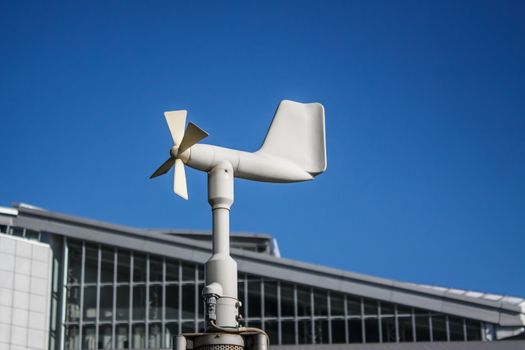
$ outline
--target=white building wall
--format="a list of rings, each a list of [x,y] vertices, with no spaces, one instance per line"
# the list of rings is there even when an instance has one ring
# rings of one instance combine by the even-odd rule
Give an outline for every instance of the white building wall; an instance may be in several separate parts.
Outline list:
[[[49,246],[45,244],[0,233],[0,350],[19,350],[23,349],[40,350],[47,350],[49,333],[49,311],[50,305],[52,252]]]

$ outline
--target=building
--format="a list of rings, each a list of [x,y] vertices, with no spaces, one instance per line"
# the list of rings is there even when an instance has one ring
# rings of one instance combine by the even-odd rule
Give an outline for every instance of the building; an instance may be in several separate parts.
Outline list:
[[[198,331],[203,325],[203,305],[199,293],[204,284],[203,264],[210,256],[211,245],[208,236],[202,233],[130,228],[56,213],[24,205],[16,205],[12,208],[0,208],[0,349],[163,349],[172,347],[172,337],[178,333]],[[246,234],[232,236],[232,254],[239,267],[239,292],[245,324],[265,329],[276,349],[330,348],[347,349],[416,349],[425,342],[428,349],[525,349],[525,299],[405,283],[280,258],[275,241],[270,236]]]

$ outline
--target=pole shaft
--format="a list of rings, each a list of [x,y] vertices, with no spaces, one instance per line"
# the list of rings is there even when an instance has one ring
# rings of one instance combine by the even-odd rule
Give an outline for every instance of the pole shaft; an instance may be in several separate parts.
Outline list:
[[[217,208],[212,211],[213,221],[213,254],[223,254],[229,256],[230,254],[230,248],[229,225],[229,209],[223,208]]]

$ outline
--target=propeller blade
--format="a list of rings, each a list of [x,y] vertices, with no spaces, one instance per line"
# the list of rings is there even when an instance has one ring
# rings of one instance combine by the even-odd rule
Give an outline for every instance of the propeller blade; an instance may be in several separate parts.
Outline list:
[[[180,146],[184,135],[184,131],[186,120],[187,110],[179,110],[177,111],[169,111],[164,113],[170,132],[173,141],[176,146]]]
[[[174,180],[174,192],[181,197],[186,200],[188,199],[187,187],[186,180],[184,164],[182,160],[177,158],[175,161]]]
[[[208,136],[208,133],[207,133],[201,129],[196,125],[190,122],[187,127],[183,138],[178,150],[179,154],[183,153],[184,151],[188,149],[195,144]]]
[[[175,162],[175,158],[171,157],[163,163],[150,177],[150,179],[151,179],[164,174],[167,172],[168,172]]]

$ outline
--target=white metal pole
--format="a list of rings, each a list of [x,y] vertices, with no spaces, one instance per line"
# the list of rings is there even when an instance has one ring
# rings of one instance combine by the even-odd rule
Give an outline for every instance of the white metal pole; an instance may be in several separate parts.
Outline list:
[[[227,161],[223,161],[213,168],[208,174],[208,200],[212,208],[213,254],[206,264],[206,286],[202,292],[207,304],[206,312],[208,321],[213,320],[220,327],[238,327],[238,320],[237,264],[230,256],[229,221],[230,208],[234,200],[233,186],[234,182],[234,175],[231,163]]]

